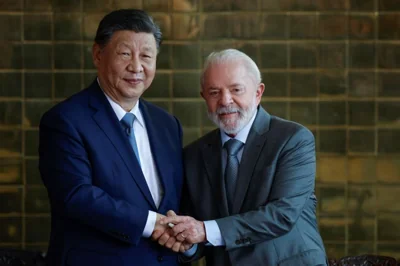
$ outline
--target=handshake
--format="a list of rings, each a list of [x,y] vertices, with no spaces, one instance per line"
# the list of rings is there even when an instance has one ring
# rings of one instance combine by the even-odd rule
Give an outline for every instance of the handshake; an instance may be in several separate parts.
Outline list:
[[[159,244],[168,248],[175,252],[184,252],[190,249],[194,244],[200,243],[206,241],[206,236],[204,223],[193,218],[189,216],[180,216],[176,215],[174,211],[171,210],[167,212],[167,216],[165,216],[157,213],[157,217],[155,227],[151,237],[153,240],[158,242]]]

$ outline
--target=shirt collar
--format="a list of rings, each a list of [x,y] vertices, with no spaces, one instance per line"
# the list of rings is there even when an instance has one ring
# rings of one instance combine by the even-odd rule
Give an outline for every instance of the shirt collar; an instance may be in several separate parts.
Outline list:
[[[246,126],[239,131],[234,138],[240,141],[245,144],[249,133],[252,125],[255,119],[258,110],[257,108],[253,116],[250,120],[246,125]],[[224,145],[224,143],[230,139],[232,138],[226,134],[223,130],[220,130],[222,146]]]
[[[117,103],[106,94],[102,88],[102,90],[103,92],[109,102],[117,117],[120,122],[127,112]],[[134,107],[130,110],[130,113],[132,113],[135,115],[136,119],[143,128],[144,126],[144,121],[143,117],[139,108],[139,102],[138,100]],[[97,77],[97,81],[101,89],[101,86],[98,78]]]

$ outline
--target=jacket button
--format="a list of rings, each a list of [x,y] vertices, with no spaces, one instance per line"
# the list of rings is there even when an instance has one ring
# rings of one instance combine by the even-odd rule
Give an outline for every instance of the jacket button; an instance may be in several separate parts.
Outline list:
[[[159,262],[163,261],[163,256],[158,256],[157,259]]]

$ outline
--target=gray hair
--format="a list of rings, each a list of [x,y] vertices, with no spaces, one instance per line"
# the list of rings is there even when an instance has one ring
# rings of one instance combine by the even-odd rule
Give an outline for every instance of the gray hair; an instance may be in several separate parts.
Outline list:
[[[214,64],[230,62],[237,61],[243,61],[248,71],[255,79],[256,83],[261,83],[261,74],[259,69],[257,65],[249,56],[242,52],[238,50],[234,49],[225,49],[217,52],[213,52],[206,58],[200,79],[201,85],[201,90],[203,90],[204,83],[205,73],[210,66]]]

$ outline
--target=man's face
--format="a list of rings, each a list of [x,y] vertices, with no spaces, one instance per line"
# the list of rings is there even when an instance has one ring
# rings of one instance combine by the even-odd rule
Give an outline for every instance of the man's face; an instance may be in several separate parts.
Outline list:
[[[150,33],[137,33],[133,31],[125,30],[121,30],[114,33],[105,47],[101,48],[98,44],[94,44],[93,49],[93,57],[94,63],[98,71],[98,76],[103,90],[116,101],[120,103],[136,101],[150,85],[153,80],[155,75],[157,51],[155,37]]]
[[[264,84],[255,82],[257,81],[249,72],[246,68],[246,64],[239,60],[229,62],[212,64],[206,71],[204,77],[204,81],[201,94],[205,100],[208,107],[208,113],[211,120],[219,127],[228,134],[236,135],[250,120],[254,114],[259,103],[264,89]]]

